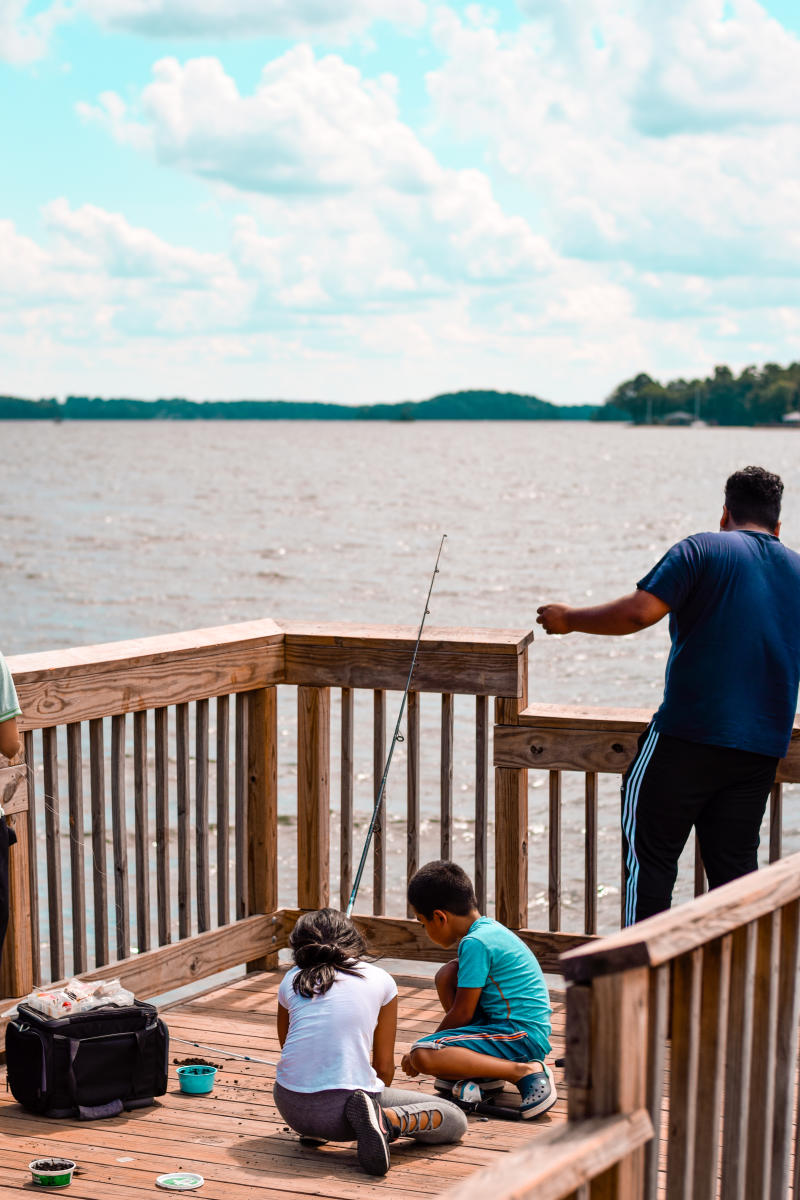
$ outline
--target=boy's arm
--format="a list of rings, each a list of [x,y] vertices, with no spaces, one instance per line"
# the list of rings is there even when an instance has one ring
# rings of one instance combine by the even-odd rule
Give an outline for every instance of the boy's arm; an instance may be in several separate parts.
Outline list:
[[[483,989],[479,987],[463,988],[457,988],[453,1005],[445,1015],[437,1028],[436,1033],[448,1029],[461,1027],[471,1023],[480,999]]]
[[[566,634],[574,632],[616,636],[637,632],[654,624],[665,616],[670,610],[670,606],[654,594],[641,589],[633,593],[602,605],[583,608],[575,608],[562,604],[548,604],[538,608],[537,623],[543,626],[547,634]]]
[[[281,1048],[283,1048],[288,1035],[289,1025],[289,1012],[279,1001],[277,1008],[277,1032]]]

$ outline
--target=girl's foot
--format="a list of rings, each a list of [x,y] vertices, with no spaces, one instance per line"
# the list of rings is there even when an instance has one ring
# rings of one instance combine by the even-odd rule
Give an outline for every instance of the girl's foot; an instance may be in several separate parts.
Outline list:
[[[359,1090],[354,1092],[347,1102],[345,1108],[345,1115],[356,1136],[358,1160],[365,1173],[381,1177],[387,1173],[390,1165],[389,1142],[392,1138],[392,1133],[386,1121],[381,1107],[375,1098],[363,1091]]]

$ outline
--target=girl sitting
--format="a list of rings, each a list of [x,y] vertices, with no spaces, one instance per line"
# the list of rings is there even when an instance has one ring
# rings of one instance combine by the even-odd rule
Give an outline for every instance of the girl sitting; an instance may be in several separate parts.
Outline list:
[[[385,1175],[390,1165],[389,1144],[403,1135],[424,1143],[458,1142],[467,1130],[466,1116],[456,1105],[439,1097],[390,1088],[395,1071],[394,1054],[398,1001],[396,983],[386,971],[365,960],[366,946],[361,934],[343,913],[327,908],[300,916],[289,938],[295,964],[284,976],[278,992],[277,1029],[282,1051],[274,1088],[275,1104],[285,1122],[300,1135],[304,1144],[319,1145],[327,1141],[357,1141],[359,1164],[371,1175]]]

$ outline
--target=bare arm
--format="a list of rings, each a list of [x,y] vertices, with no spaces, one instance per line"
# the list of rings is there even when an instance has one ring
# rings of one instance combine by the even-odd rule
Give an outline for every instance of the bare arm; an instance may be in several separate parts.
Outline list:
[[[394,1054],[398,1007],[398,999],[396,995],[394,998],[381,1007],[373,1038],[372,1059],[372,1064],[378,1076],[387,1088],[391,1085],[395,1072]]]
[[[537,624],[541,624],[548,634],[564,634],[572,632],[580,632],[603,635],[624,635],[637,632],[658,622],[670,611],[669,606],[652,593],[638,589],[634,593],[595,607],[575,608],[562,604],[549,604],[538,608]]]
[[[288,1035],[289,1025],[289,1012],[279,1001],[277,1009],[277,1032],[281,1048],[283,1048]]]
[[[16,718],[12,718],[0,723],[0,753],[8,758],[12,758],[21,750],[21,742],[19,736]]]
[[[483,988],[457,988],[453,1004],[441,1021],[437,1028],[437,1032],[453,1028],[459,1028],[472,1022]]]

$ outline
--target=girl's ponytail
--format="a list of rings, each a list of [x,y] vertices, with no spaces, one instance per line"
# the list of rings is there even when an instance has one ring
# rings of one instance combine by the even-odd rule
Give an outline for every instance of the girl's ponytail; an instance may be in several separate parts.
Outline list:
[[[293,991],[307,998],[327,992],[335,981],[337,972],[358,976],[358,963],[366,954],[366,945],[362,936],[350,920],[340,911],[327,908],[301,915],[290,934],[289,941],[295,963],[300,969],[293,981]]]

